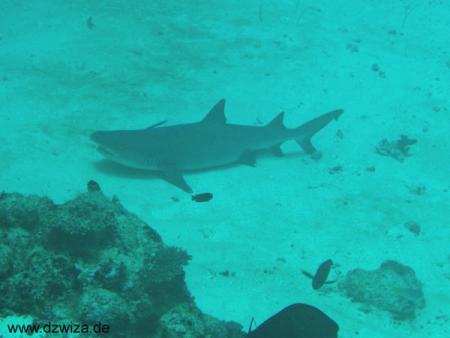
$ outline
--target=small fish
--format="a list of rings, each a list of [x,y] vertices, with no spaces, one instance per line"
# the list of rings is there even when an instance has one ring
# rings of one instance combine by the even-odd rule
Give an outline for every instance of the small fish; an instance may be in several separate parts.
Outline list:
[[[199,193],[201,194],[192,195],[192,200],[198,202],[206,202],[212,199],[213,198],[213,194],[211,193]]]
[[[315,274],[316,275],[313,275],[308,272],[303,270],[302,273],[306,276],[312,279],[312,286],[314,290],[321,288],[324,284],[328,284],[336,281],[327,281],[329,273],[333,264],[332,260],[330,259],[329,259],[320,264]]]

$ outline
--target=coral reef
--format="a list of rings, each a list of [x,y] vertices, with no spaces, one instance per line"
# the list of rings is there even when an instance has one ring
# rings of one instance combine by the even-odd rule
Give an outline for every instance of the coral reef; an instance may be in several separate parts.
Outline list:
[[[422,284],[416,279],[415,272],[409,267],[394,261],[389,260],[382,263],[378,270],[369,271],[361,269],[355,269],[348,272],[346,276],[338,285],[340,290],[353,301],[367,305],[367,311],[373,307],[387,311],[397,320],[411,320],[415,319],[417,311],[425,307],[425,301],[422,289]]]
[[[170,338],[187,337],[192,338],[196,337],[201,338],[212,338],[225,337],[229,336],[229,332],[237,332],[240,330],[240,326],[236,323],[228,322],[224,326],[222,322],[214,318],[203,314],[195,307],[191,304],[184,303],[174,308],[167,312],[161,319],[164,338]]]
[[[126,211],[116,199],[110,200],[96,187],[89,185],[89,191],[59,206],[46,197],[26,196],[16,193],[1,193],[0,198],[0,295],[0,317],[17,316],[32,316],[34,323],[46,323],[50,321],[60,323],[70,322],[92,325],[100,321],[109,325],[111,337],[168,337],[242,337],[239,325],[226,323],[202,314],[197,308],[185,286],[183,266],[191,259],[185,251],[164,245],[159,235],[151,228],[134,215]]]
[[[410,146],[416,144],[418,140],[411,139],[405,135],[400,135],[399,139],[395,141],[390,141],[386,139],[382,139],[378,144],[375,150],[377,154],[384,156],[388,156],[397,160],[403,162],[405,158],[411,156],[409,152]]]

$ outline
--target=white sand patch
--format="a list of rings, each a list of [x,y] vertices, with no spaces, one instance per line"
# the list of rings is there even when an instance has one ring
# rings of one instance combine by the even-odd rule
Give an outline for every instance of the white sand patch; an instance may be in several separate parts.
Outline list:
[[[166,243],[186,249],[194,258],[186,269],[188,286],[202,310],[223,319],[238,321],[246,327],[253,315],[259,323],[292,302],[313,303],[339,322],[342,337],[450,337],[445,310],[449,304],[448,287],[450,275],[449,228],[450,160],[448,87],[450,74],[446,29],[450,16],[450,5],[435,1],[366,2],[300,1],[243,1],[144,2],[139,6],[126,1],[78,1],[76,5],[56,0],[52,2],[2,1],[0,31],[0,123],[0,181],[2,190],[46,195],[60,203],[83,191],[87,180],[96,179],[108,195],[118,195],[124,206],[139,215],[160,233]],[[314,141],[323,154],[321,161],[313,161],[300,154],[295,144],[283,146],[289,155],[284,158],[261,158],[256,168],[240,167],[185,175],[195,192],[212,191],[215,199],[205,204],[193,203],[185,193],[157,178],[117,176],[100,171],[94,164],[101,159],[87,137],[96,129],[141,128],[167,118],[172,124],[199,120],[222,96],[227,98],[226,113],[230,122],[250,124],[266,123],[280,111],[286,111],[286,123],[290,128],[331,109],[344,108],[346,114],[318,134]],[[397,324],[379,310],[366,314],[336,291],[336,285],[330,285],[322,292],[314,292],[300,269],[313,270],[328,257],[338,264],[333,273],[343,274],[354,268],[376,269],[384,259],[394,259],[413,268],[424,285],[427,306],[413,323]],[[396,139],[402,133],[419,140],[403,163],[375,154],[374,148],[382,138]],[[416,237],[402,225],[412,220],[420,224],[422,232]],[[412,194],[410,187],[426,186],[424,195]],[[342,171],[331,176],[328,168],[341,165]],[[95,27],[87,27],[90,16]],[[341,129],[342,140],[335,135]],[[375,172],[365,170],[373,165]]]

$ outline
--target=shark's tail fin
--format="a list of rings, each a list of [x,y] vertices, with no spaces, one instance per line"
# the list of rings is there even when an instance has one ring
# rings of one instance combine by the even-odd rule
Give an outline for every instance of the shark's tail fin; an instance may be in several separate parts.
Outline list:
[[[296,135],[300,135],[296,140],[300,147],[308,154],[314,154],[318,152],[311,142],[311,138],[331,121],[334,119],[338,119],[344,110],[340,109],[325,114],[318,117],[296,128]]]

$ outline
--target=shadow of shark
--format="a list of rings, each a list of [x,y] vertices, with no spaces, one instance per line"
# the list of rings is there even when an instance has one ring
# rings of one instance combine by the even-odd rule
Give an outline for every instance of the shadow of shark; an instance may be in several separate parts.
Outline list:
[[[166,121],[157,123],[145,129],[131,130],[97,131],[91,134],[91,138],[97,145],[98,151],[108,159],[133,169],[155,170],[161,172],[164,179],[185,191],[191,194],[192,190],[183,177],[183,172],[193,170],[199,170],[235,164],[255,165],[257,151],[269,149],[275,156],[283,156],[280,145],[287,140],[295,140],[306,153],[312,155],[318,153],[311,142],[311,138],[331,121],[338,118],[344,110],[336,110],[320,116],[293,129],[286,128],[283,123],[284,112],[280,113],[267,125],[260,127],[231,124],[227,123],[224,111],[225,99],[218,102],[200,122],[170,126],[162,126]]]

